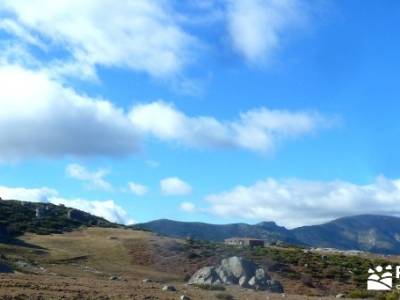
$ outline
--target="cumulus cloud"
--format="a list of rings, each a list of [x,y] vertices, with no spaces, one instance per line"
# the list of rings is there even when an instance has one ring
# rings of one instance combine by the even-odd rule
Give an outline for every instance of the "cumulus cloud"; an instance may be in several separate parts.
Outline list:
[[[193,35],[193,27],[202,31],[218,26],[226,29],[232,47],[249,62],[259,64],[268,60],[276,50],[280,48],[292,28],[298,29],[308,17],[305,6],[306,0],[245,0],[199,1],[177,5],[172,1],[162,1],[152,0],[142,1],[120,0],[116,6],[114,1],[78,0],[57,1],[45,0],[3,0],[0,4],[0,12],[2,16],[0,23],[0,30],[13,37],[12,42],[43,50],[44,60],[53,73],[62,76],[73,76],[83,79],[97,79],[97,70],[99,66],[108,68],[112,67],[123,68],[147,73],[156,78],[177,77],[185,67],[196,61],[209,51],[203,51],[214,45],[206,45],[207,37]],[[178,89],[195,93],[199,86],[192,80],[178,80],[183,83]]]
[[[34,45],[46,44],[56,49],[60,48],[69,54],[69,62],[64,61],[68,69],[73,72],[79,71],[78,66],[95,69],[97,65],[109,67],[121,67],[145,72],[157,77],[164,77],[178,72],[190,61],[190,57],[194,55],[192,49],[197,42],[175,22],[174,12],[168,2],[152,0],[146,1],[136,1],[122,0],[115,6],[115,1],[109,0],[98,1],[94,0],[73,0],[63,1],[41,0],[26,1],[22,0],[5,0],[0,3],[0,12],[3,12],[5,20],[0,23],[0,28],[16,36],[21,40]],[[80,76],[84,73],[70,74]]]
[[[182,202],[180,205],[180,209],[185,212],[192,213],[196,211],[196,207],[195,204],[194,204],[190,202]]]
[[[304,18],[304,11],[300,0],[233,0],[228,2],[228,6],[227,19],[228,29],[233,46],[245,59],[252,63],[261,63],[269,59],[274,51],[278,49],[281,43],[282,34],[286,32],[288,28],[298,24],[300,20]]]
[[[71,164],[66,167],[66,172],[69,177],[85,182],[89,188],[94,189],[98,189],[106,191],[112,191],[112,185],[107,181],[105,179],[109,172],[108,170],[101,169],[94,171],[90,171],[83,166],[76,164]]]
[[[359,185],[344,181],[332,181],[328,182],[291,179],[279,181],[271,178],[258,182],[250,186],[238,186],[229,191],[207,196],[206,200],[211,204],[210,211],[217,215],[225,217],[238,217],[253,220],[271,220],[290,227],[322,223],[338,217],[360,214],[386,214],[400,216],[400,179],[391,180],[384,177],[378,177],[373,183],[364,185]]]
[[[191,193],[192,191],[192,187],[187,183],[181,179],[177,177],[171,177],[160,180],[160,184],[161,190],[163,194],[168,195],[187,195]]]
[[[15,64],[0,63],[0,107],[0,162],[40,157],[87,156],[119,156],[130,155],[138,151],[144,139],[149,136],[165,141],[172,141],[195,148],[241,148],[258,152],[268,152],[285,139],[302,136],[316,131],[321,128],[331,125],[331,121],[316,112],[306,111],[293,112],[284,110],[271,110],[263,107],[240,113],[239,118],[232,121],[222,121],[210,116],[189,116],[175,108],[173,104],[160,101],[134,105],[130,111],[126,111],[105,99],[89,97],[78,93],[73,89],[56,81],[45,71],[40,69],[30,70]]]
[[[133,219],[129,217],[128,213],[121,207],[112,200],[100,201],[94,201],[77,198],[67,199],[60,196],[57,190],[45,187],[37,188],[28,188],[0,186],[0,196],[4,199],[11,200],[17,200],[35,202],[46,202],[58,205],[63,204],[68,207],[76,208],[97,216],[102,217],[110,221],[122,224],[132,224],[136,222]]]
[[[147,194],[148,192],[148,187],[144,185],[134,182],[129,182],[128,185],[130,191],[134,194],[138,196],[143,196]]]
[[[15,160],[28,157],[55,157],[67,155],[87,156],[92,155],[105,155],[109,156],[126,155],[136,151],[138,147],[137,136],[131,123],[122,109],[116,107],[110,102],[103,99],[95,99],[79,94],[72,89],[64,86],[50,78],[46,72],[38,70],[32,71],[16,65],[0,65],[0,107],[0,161]]]
[[[144,135],[151,135],[165,141],[176,141],[182,144],[200,148],[242,148],[259,152],[266,152],[274,148],[276,144],[285,139],[300,136],[311,133],[323,127],[330,126],[332,122],[315,112],[292,112],[284,110],[270,110],[264,107],[241,113],[239,119],[232,121],[220,121],[212,117],[206,116],[191,117],[178,110],[173,105],[161,101],[151,103],[135,105],[130,113],[130,118],[136,129]]]
[[[74,199],[66,199],[57,197],[59,198],[50,199],[50,202],[57,205],[62,204],[66,206],[82,210],[97,216],[102,217],[108,220],[116,223],[128,225],[136,223],[136,221],[130,217],[128,213],[120,206],[116,204],[113,200],[97,201],[91,201],[83,199],[78,198]]]
[[[45,187],[37,188],[25,188],[19,187],[13,188],[4,186],[0,186],[0,195],[2,199],[13,200],[29,201],[34,202],[48,202],[50,198],[54,198],[58,196],[58,192],[57,190]]]

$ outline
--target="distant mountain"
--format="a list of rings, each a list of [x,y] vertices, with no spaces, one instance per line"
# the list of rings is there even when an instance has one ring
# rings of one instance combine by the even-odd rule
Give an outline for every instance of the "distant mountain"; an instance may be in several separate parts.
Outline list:
[[[45,203],[36,203],[13,200],[0,200],[0,238],[13,237],[28,232],[41,234],[60,233],[78,228],[82,226],[117,227],[118,225],[101,218],[76,209],[68,208],[62,205],[56,205]]]
[[[359,215],[336,219],[325,224],[301,227],[290,230],[280,226],[273,222],[263,222],[253,225],[243,223],[220,225],[195,222],[181,222],[163,219],[131,226],[134,229],[149,230],[162,235],[180,238],[190,237],[196,239],[214,241],[222,241],[227,238],[234,237],[250,237],[263,239],[269,242],[281,242],[294,245],[307,245],[317,247],[335,248],[345,250],[359,250],[387,254],[400,254],[400,218],[391,216],[371,215]],[[25,202],[13,200],[0,200],[0,238],[5,238],[17,236],[26,232],[30,232],[40,234],[59,233],[76,229],[82,226],[117,227],[122,226],[79,210],[53,204]]]
[[[378,253],[391,254],[400,254],[400,218],[391,216],[369,215],[360,215],[348,217],[340,218],[330,222],[321,225],[307,226],[297,228],[291,231],[300,241],[313,246],[324,247],[328,247],[340,249],[351,249],[360,250]]]
[[[134,228],[149,230],[162,235],[181,238],[190,237],[197,239],[215,241],[222,241],[227,238],[234,237],[250,237],[264,239],[269,242],[281,241],[290,244],[307,245],[315,247],[319,247],[334,248],[344,250],[357,250],[388,254],[400,254],[400,218],[396,217],[375,215],[360,215],[342,218],[320,225],[306,226],[290,230],[277,225],[273,222],[263,222],[258,224],[252,225],[240,223],[236,224],[218,225],[194,222],[181,222],[169,220],[158,220],[146,223],[135,225]]]
[[[271,242],[281,241],[286,243],[295,244],[302,244],[292,233],[284,227],[280,227],[273,222],[262,222],[256,225],[252,225],[241,223],[221,225],[203,223],[199,222],[182,222],[164,219],[161,219],[133,226],[133,228],[149,230],[162,235],[173,237],[184,238],[189,237],[201,240],[218,241],[222,241],[227,238],[234,237],[250,237],[262,239]]]

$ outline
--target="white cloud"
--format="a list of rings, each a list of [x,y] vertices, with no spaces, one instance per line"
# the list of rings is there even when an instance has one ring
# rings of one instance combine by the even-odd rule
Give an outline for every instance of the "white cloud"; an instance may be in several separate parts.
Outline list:
[[[28,157],[56,157],[70,155],[88,156],[93,155],[126,155],[135,152],[138,147],[137,136],[133,127],[123,110],[116,107],[108,101],[101,99],[94,99],[77,93],[72,89],[64,86],[50,78],[46,72],[38,70],[34,71],[28,70],[18,65],[0,65],[0,161],[16,160]]]
[[[162,193],[166,195],[187,195],[191,193],[192,192],[192,188],[189,184],[177,177],[171,177],[160,180],[160,184]]]
[[[138,196],[143,196],[147,194],[148,192],[148,187],[144,185],[137,183],[133,182],[129,182],[128,185],[130,191],[134,194]]]
[[[0,196],[4,199],[11,200],[17,200],[35,202],[46,202],[58,205],[63,204],[68,207],[76,208],[97,216],[102,217],[110,221],[122,224],[132,224],[136,222],[132,219],[131,219],[126,211],[112,200],[100,201],[93,201],[77,198],[67,199],[60,196],[57,190],[45,187],[37,188],[11,188],[13,187],[0,186]]]
[[[113,200],[97,201],[91,201],[79,198],[75,199],[53,198],[49,200],[51,203],[59,205],[59,204],[63,204],[68,207],[76,208],[97,216],[102,217],[112,222],[128,225],[136,223],[123,208],[116,204]]]
[[[16,200],[36,202],[48,202],[50,198],[54,198],[58,196],[58,192],[57,190],[45,187],[37,188],[23,188],[19,187],[17,188],[13,188],[2,186],[0,186],[0,198],[8,200]]]
[[[165,141],[176,141],[182,144],[200,148],[242,148],[259,152],[266,152],[273,149],[277,143],[284,139],[300,136],[311,133],[323,127],[330,126],[332,121],[326,119],[316,112],[293,112],[282,110],[270,110],[266,108],[255,109],[240,114],[240,119],[233,121],[220,121],[212,117],[206,116],[191,117],[178,110],[172,105],[161,101],[146,104],[136,105],[130,113],[130,118],[136,129],[144,135],[151,135]]]
[[[330,125],[331,121],[314,112],[292,112],[284,110],[270,110],[263,107],[241,113],[238,119],[231,121],[221,121],[209,116],[189,116],[178,110],[171,104],[161,101],[135,105],[128,113],[105,99],[93,98],[79,94],[74,90],[52,79],[48,72],[40,69],[32,70],[0,61],[0,132],[0,162],[42,157],[53,158],[68,156],[121,156],[133,154],[140,148],[143,138],[152,136],[164,141],[173,141],[196,148],[241,148],[258,152],[268,152],[283,140],[308,134]]]
[[[112,186],[109,182],[104,179],[109,174],[109,170],[100,169],[92,172],[86,169],[85,167],[78,164],[71,164],[66,167],[66,172],[69,177],[85,182],[89,188],[94,189],[98,189],[106,191],[112,191]]]
[[[327,182],[292,179],[279,181],[271,178],[258,182],[251,186],[238,186],[229,191],[211,195],[205,198],[211,205],[210,211],[214,214],[225,217],[238,217],[253,220],[273,220],[280,224],[291,227],[321,223],[339,217],[360,214],[386,214],[400,216],[400,179],[392,180],[379,176],[373,183],[365,185],[359,185],[343,181],[335,181]]]
[[[180,205],[180,209],[185,212],[192,213],[196,211],[196,207],[195,204],[194,204],[190,202],[182,202]]]
[[[168,2],[152,0],[144,1],[136,1],[122,0],[116,5],[114,0],[87,0],[83,1],[77,0],[60,1],[46,0],[5,0],[0,3],[0,11],[7,15],[0,26],[4,30],[16,35],[19,39],[34,45],[45,44],[54,48],[60,48],[69,53],[69,62],[64,59],[67,64],[95,69],[97,65],[109,67],[121,67],[145,72],[157,77],[164,77],[180,71],[191,59],[194,54],[192,50],[197,42],[175,22],[174,12]],[[80,70],[73,67],[70,71],[75,72]],[[81,76],[81,73],[69,75]]]
[[[233,47],[251,63],[262,63],[269,59],[274,51],[280,47],[282,35],[289,28],[299,24],[299,20],[304,19],[304,9],[301,5],[301,0],[229,0],[228,5],[227,19],[228,25],[228,30],[232,41]]]
[[[46,47],[38,38],[33,35],[25,28],[13,20],[9,19],[3,19],[1,20],[0,21],[0,30],[3,30],[14,35],[18,38],[23,40],[30,44],[37,46],[37,47],[45,49]]]

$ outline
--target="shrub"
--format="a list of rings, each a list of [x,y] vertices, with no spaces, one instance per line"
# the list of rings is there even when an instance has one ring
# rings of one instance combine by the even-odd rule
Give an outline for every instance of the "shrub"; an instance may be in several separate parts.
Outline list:
[[[394,292],[390,292],[383,294],[381,294],[377,297],[375,297],[379,300],[395,300],[399,299],[399,292],[397,291],[392,291]]]
[[[203,284],[195,284],[194,286],[201,289],[206,290],[221,291],[225,291],[225,287],[223,285],[219,285]]]
[[[368,298],[372,298],[375,296],[372,293],[365,290],[354,290],[350,292],[349,291],[348,297],[351,298],[361,299]]]

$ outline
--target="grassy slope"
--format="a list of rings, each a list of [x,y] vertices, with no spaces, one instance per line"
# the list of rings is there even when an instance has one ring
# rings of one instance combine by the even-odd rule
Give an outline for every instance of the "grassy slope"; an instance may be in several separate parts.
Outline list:
[[[240,255],[248,257],[265,267],[274,278],[282,281],[288,293],[299,293],[307,295],[334,295],[340,292],[350,293],[355,290],[364,291],[368,266],[384,263],[383,259],[375,256],[365,257],[334,255],[324,255],[316,253],[306,253],[301,249],[272,247],[252,250],[235,248],[213,243],[180,240],[162,237],[146,232],[123,229],[101,228],[88,228],[62,234],[44,235],[26,234],[20,239],[28,245],[35,245],[35,248],[5,244],[0,244],[0,253],[4,254],[9,261],[25,260],[43,267],[47,270],[47,274],[55,273],[60,276],[84,278],[95,278],[99,280],[106,280],[113,274],[132,280],[139,280],[149,278],[165,281],[183,282],[184,277],[192,273],[200,267],[217,263],[221,258],[233,255]]]

